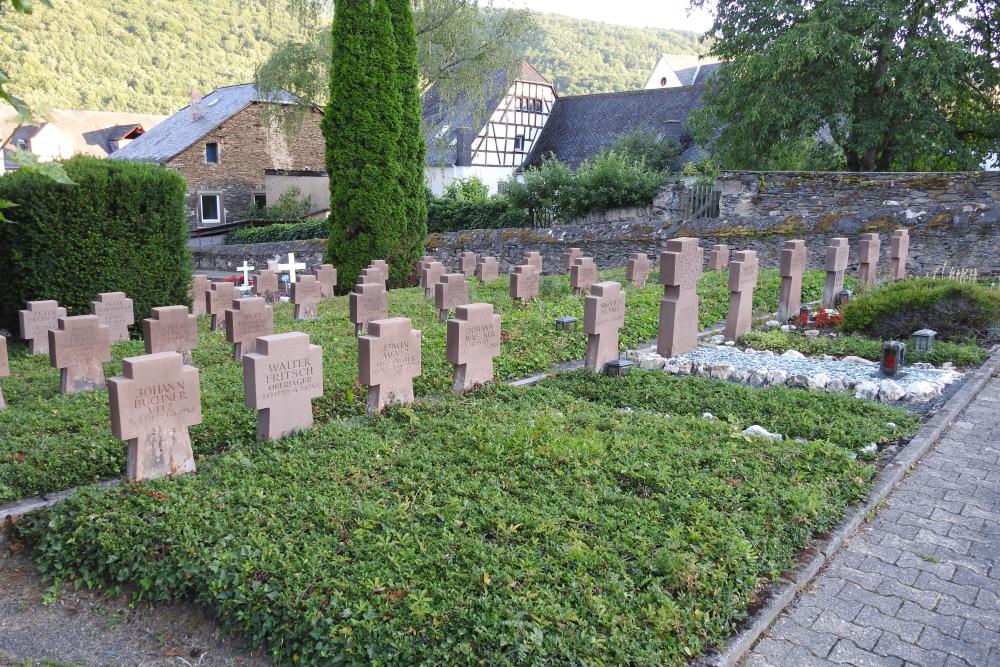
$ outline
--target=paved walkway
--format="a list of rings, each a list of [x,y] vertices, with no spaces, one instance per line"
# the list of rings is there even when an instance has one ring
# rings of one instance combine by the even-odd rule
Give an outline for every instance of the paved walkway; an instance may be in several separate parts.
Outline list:
[[[889,495],[887,505],[839,552],[806,592],[783,614],[746,660],[746,667],[772,667],[845,664],[864,666],[1000,666],[1000,379],[993,378],[908,477]]]

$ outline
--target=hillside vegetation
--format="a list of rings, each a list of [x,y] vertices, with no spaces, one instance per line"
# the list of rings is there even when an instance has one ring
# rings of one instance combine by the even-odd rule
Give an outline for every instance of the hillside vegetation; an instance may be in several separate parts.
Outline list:
[[[232,0],[201,0],[194,4],[169,0],[53,0],[52,8],[40,6],[32,16],[5,15],[0,41],[0,61],[16,83],[11,89],[31,104],[52,107],[159,113],[171,113],[185,104],[192,89],[207,93],[218,86],[252,80],[255,67],[266,59],[275,45],[300,34],[299,24],[285,12],[269,12],[256,4]],[[696,33],[625,27],[552,15],[537,15],[538,31],[522,48],[525,58],[558,84],[562,95],[639,88],[661,52],[696,54],[701,50]]]

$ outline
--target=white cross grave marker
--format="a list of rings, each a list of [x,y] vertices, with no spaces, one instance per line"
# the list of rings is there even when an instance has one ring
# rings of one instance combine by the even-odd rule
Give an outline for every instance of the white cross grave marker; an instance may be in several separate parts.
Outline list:
[[[307,268],[305,263],[296,263],[294,253],[289,253],[287,264],[278,264],[276,268],[280,272],[287,272],[290,283],[296,283],[296,277],[295,273],[298,269],[303,271]]]
[[[250,274],[255,270],[255,266],[250,266],[245,259],[242,265],[237,267],[238,271],[242,272],[243,276],[242,291],[249,291],[250,287]]]

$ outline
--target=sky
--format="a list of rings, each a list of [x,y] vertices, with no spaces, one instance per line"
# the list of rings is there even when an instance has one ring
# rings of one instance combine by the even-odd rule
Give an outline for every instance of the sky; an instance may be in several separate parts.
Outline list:
[[[688,13],[689,0],[493,0],[493,6],[527,8],[539,12],[560,14],[575,17],[640,27],[652,27],[666,29],[682,29],[703,32],[712,24],[711,13],[701,10]]]

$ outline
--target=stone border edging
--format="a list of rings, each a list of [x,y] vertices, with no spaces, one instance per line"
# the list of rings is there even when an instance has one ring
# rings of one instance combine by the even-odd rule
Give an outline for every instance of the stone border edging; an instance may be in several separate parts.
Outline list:
[[[79,489],[79,485],[64,490],[23,498],[4,505],[0,505],[0,546],[8,541],[8,523],[30,512],[49,507],[64,499]],[[101,489],[109,488],[121,484],[123,480],[115,478],[98,481],[96,485]]]
[[[990,358],[970,375],[967,381],[931,418],[899,453],[877,476],[864,504],[855,507],[841,522],[825,542],[809,545],[818,552],[800,565],[798,569],[783,576],[784,582],[750,621],[750,625],[731,637],[722,651],[696,660],[692,664],[707,667],[736,667],[774,622],[863,524],[870,513],[876,510],[894,488],[918,462],[939,440],[944,432],[973,401],[1000,366],[1000,348],[995,348]]]

